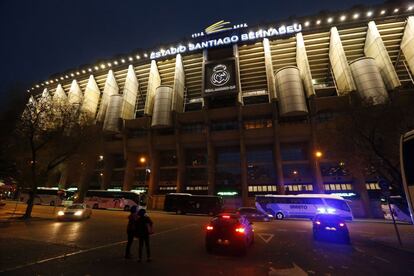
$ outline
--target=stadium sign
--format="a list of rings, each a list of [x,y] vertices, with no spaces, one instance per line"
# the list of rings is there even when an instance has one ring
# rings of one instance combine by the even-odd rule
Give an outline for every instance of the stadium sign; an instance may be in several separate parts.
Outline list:
[[[186,45],[181,44],[167,49],[160,49],[156,51],[151,52],[150,57],[152,59],[156,59],[173,55],[200,50],[218,47],[226,45],[235,44],[239,42],[243,42],[252,41],[269,37],[281,36],[300,32],[302,28],[301,24],[292,24],[294,25],[282,26],[277,28],[271,27],[265,30],[261,29],[256,31],[244,32],[239,33],[212,39],[206,39],[196,42],[190,42]]]
[[[236,74],[235,63],[234,59],[230,58],[225,60],[217,61],[206,62],[204,66],[204,84],[203,88],[204,96],[212,95],[217,92],[226,93],[238,92],[237,82],[238,78]]]

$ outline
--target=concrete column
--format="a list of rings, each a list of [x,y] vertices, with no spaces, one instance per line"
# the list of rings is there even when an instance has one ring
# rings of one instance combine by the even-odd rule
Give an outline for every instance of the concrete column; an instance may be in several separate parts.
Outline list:
[[[80,168],[80,175],[78,185],[78,190],[79,198],[76,200],[79,202],[83,202],[84,197],[89,187],[90,182],[96,167],[97,159],[95,155],[91,153],[91,155],[85,158],[84,161],[81,161]]]
[[[412,75],[414,75],[414,16],[409,16],[407,20],[407,23],[405,28],[403,37],[401,43],[401,49],[404,55],[407,64],[410,70]]]
[[[180,138],[179,124],[177,122],[176,124],[175,133],[176,139],[176,143],[177,163],[177,185],[176,183],[177,192],[184,192],[185,190],[185,186],[186,182],[185,175],[186,170],[185,163],[185,151]]]
[[[401,86],[398,76],[393,65],[383,41],[378,30],[374,21],[369,22],[368,27],[364,49],[364,52],[367,57],[371,57],[375,59],[377,65],[380,70],[381,75],[388,90],[392,90],[400,86]]]
[[[238,95],[237,99],[238,103],[239,103],[243,104],[242,95],[242,90],[240,77],[240,70],[239,55],[238,46],[239,45],[235,44],[233,46],[233,54],[235,58],[235,62],[236,80],[236,84],[238,88]]]
[[[139,86],[138,80],[135,73],[134,69],[132,65],[129,65],[127,75],[125,82],[123,93],[123,98],[121,112],[121,118],[124,119],[134,119],[135,117],[135,109],[138,92]]]
[[[362,171],[358,170],[357,172],[353,172],[353,176],[354,176],[353,180],[353,185],[355,190],[360,196],[361,201],[365,217],[369,218],[373,217],[370,200],[367,189],[366,188],[366,180],[364,175]]]
[[[79,105],[82,103],[83,95],[80,87],[76,80],[73,80],[68,94],[68,103],[72,105]]]
[[[312,81],[312,77],[306,50],[302,33],[297,33],[296,38],[296,60],[298,68],[299,69],[301,78],[303,81],[305,91],[308,98],[315,95],[315,92]]]
[[[331,32],[329,50],[329,56],[330,62],[334,76],[337,88],[337,93],[340,95],[345,95],[352,91],[356,91],[356,88],[350,69],[344,50],[342,44],[338,31],[336,27],[332,27]]]
[[[172,106],[172,110],[180,113],[184,111],[184,104],[185,82],[185,76],[184,69],[182,61],[182,58],[180,54],[177,54],[176,57],[175,69],[174,78],[173,91]]]
[[[158,190],[159,174],[159,153],[156,149],[153,143],[153,135],[152,131],[149,131],[149,135],[148,136],[150,141],[149,142],[149,151],[150,161],[149,159],[150,165],[150,171],[148,187],[148,192],[149,196],[153,196],[157,194]]]
[[[323,155],[323,149],[319,148],[319,146],[316,133],[317,129],[315,119],[316,110],[315,105],[315,98],[309,99],[309,104],[311,117],[310,122],[311,120],[311,135],[309,143],[309,159],[311,167],[313,172],[314,178],[314,183],[313,187],[317,190],[314,192],[324,193],[325,189],[319,163],[321,158],[316,157],[316,151],[321,151]]]
[[[95,118],[95,117],[98,107],[100,95],[100,91],[98,86],[95,80],[93,75],[90,75],[84,94],[84,99],[81,108],[81,110],[90,116],[90,118]]]
[[[270,97],[268,97],[272,100],[277,98],[275,82],[274,74],[273,69],[272,59],[270,47],[270,43],[268,38],[264,38],[263,41],[264,54],[265,62],[266,75],[268,92]]]
[[[125,191],[130,191],[134,183],[135,177],[135,169],[137,165],[137,154],[131,152],[127,154],[126,166],[124,175],[123,190]]]
[[[208,194],[210,195],[214,195],[215,189],[215,177],[216,155],[214,146],[209,137],[208,139],[207,146],[207,155],[208,175]]]
[[[161,84],[161,80],[157,66],[156,60],[152,60],[149,75],[148,83],[147,87],[146,100],[144,109],[144,113],[147,115],[152,115],[153,111],[153,103],[156,90]]]
[[[101,101],[97,117],[97,121],[99,122],[103,122],[105,118],[106,113],[109,102],[109,100],[112,95],[119,94],[119,88],[112,70],[109,70],[108,73],[105,84],[101,99]]]
[[[242,205],[244,206],[248,206],[248,183],[247,179],[248,175],[247,170],[247,162],[246,149],[245,140],[244,129],[242,113],[242,107],[243,106],[239,105],[239,110],[238,117],[239,123],[240,151],[240,155],[241,177],[241,187]]]
[[[58,85],[53,96],[53,101],[58,104],[65,104],[67,100],[67,96],[62,87],[61,84],[58,84]]]
[[[69,187],[70,183],[70,179],[72,174],[73,174],[74,162],[71,160],[67,160],[63,165],[61,169],[61,173],[59,181],[59,187],[65,189]]]
[[[104,157],[104,164],[102,180],[101,185],[101,189],[105,190],[109,188],[111,183],[112,174],[114,165],[114,160],[112,155],[110,154],[105,154]]]
[[[284,182],[283,167],[281,153],[280,145],[279,130],[278,115],[277,102],[272,102],[273,108],[273,119],[272,121],[274,134],[273,147],[274,162],[275,170],[277,178],[277,190],[278,194],[283,195],[285,194],[285,187]]]

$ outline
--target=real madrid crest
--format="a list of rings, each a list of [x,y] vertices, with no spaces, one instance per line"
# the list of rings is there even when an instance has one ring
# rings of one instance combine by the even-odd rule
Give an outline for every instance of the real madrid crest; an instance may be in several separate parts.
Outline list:
[[[226,84],[229,80],[230,78],[230,74],[225,65],[221,64],[217,65],[213,68],[213,73],[210,80],[211,83],[216,86],[222,86]]]

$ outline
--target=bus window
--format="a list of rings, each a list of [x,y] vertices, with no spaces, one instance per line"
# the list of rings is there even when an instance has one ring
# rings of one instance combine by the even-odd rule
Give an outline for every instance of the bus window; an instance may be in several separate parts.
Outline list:
[[[349,207],[346,202],[342,200],[332,199],[324,198],[326,199],[324,199],[328,206],[333,207],[340,210],[346,211],[350,211]]]

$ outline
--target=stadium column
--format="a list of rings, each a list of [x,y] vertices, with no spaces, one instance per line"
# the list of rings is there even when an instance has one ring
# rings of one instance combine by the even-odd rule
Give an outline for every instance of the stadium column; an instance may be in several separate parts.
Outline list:
[[[107,154],[104,155],[104,167],[101,185],[101,189],[103,189],[104,190],[109,188],[111,183],[112,173],[114,165],[114,159],[112,154],[107,153]]]
[[[330,33],[329,57],[330,63],[335,81],[337,93],[339,96],[345,95],[352,91],[356,91],[356,88],[346,56],[343,48],[339,33],[336,27],[332,27]]]
[[[208,194],[210,195],[214,195],[215,189],[215,178],[216,154],[214,145],[211,139],[211,132],[210,121],[208,113],[208,111],[205,107],[203,111],[204,112],[205,130],[206,134],[207,152],[207,166],[208,166],[207,170]]]
[[[399,81],[398,76],[393,65],[386,48],[380,34],[374,21],[368,22],[368,28],[364,48],[364,52],[367,57],[371,57],[375,59],[377,65],[380,70],[381,75],[388,90],[393,90],[398,87],[401,86],[401,82]]]
[[[177,113],[175,113],[175,134],[176,144],[177,162],[178,160],[177,167],[177,178],[176,191],[179,192],[183,192],[185,188],[185,153],[184,148],[181,142],[179,125]]]
[[[277,179],[277,192],[282,195],[285,194],[285,189],[282,162],[280,144],[280,140],[279,136],[280,134],[279,130],[278,115],[278,108],[277,103],[276,101],[272,101],[272,122],[274,138],[273,139],[273,149],[274,163]]]
[[[126,156],[126,166],[124,175],[123,190],[125,191],[130,191],[134,182],[135,174],[135,170],[137,163],[137,154],[132,152],[128,152]]]
[[[265,62],[266,76],[267,82],[267,86],[269,93],[271,101],[272,100],[277,98],[276,91],[275,80],[273,70],[272,59],[269,39],[265,38],[263,40],[263,45]]]
[[[148,192],[149,196],[153,196],[157,193],[158,189],[159,173],[159,155],[158,151],[155,147],[154,142],[154,138],[153,137],[154,135],[152,130],[150,130],[148,136],[149,142],[148,140],[149,147],[150,167],[150,171],[148,188]]]
[[[320,193],[324,193],[325,190],[323,180],[322,174],[320,168],[320,156],[317,156],[316,152],[320,151],[323,152],[319,147],[317,139],[317,124],[315,120],[316,109],[315,106],[315,98],[313,97],[309,99],[310,114],[311,120],[310,118],[311,129],[309,147],[309,158],[314,177],[314,183],[313,187],[316,192]]]
[[[401,42],[401,46],[400,46],[403,53],[406,61],[405,60],[404,64],[408,64],[409,69],[411,70],[411,74],[414,75],[414,16],[409,16],[407,20],[407,24],[406,24],[403,37]]]
[[[89,187],[90,182],[96,167],[97,159],[95,154],[90,154],[82,161],[81,162],[80,171],[80,175],[78,185],[78,191],[79,197],[77,198],[77,202],[83,202],[84,197]]]
[[[246,147],[245,140],[244,129],[242,111],[242,105],[239,105],[238,110],[239,131],[240,143],[240,154],[241,176],[241,186],[242,202],[242,206],[248,206],[248,196],[247,167]]]
[[[364,174],[362,170],[358,170],[357,172],[353,172],[354,181],[353,182],[354,187],[355,191],[359,194],[361,200],[362,208],[363,208],[365,217],[370,218],[374,217],[373,216],[371,207],[371,203],[368,192],[366,188],[366,180]],[[362,165],[361,168],[363,167]]]

